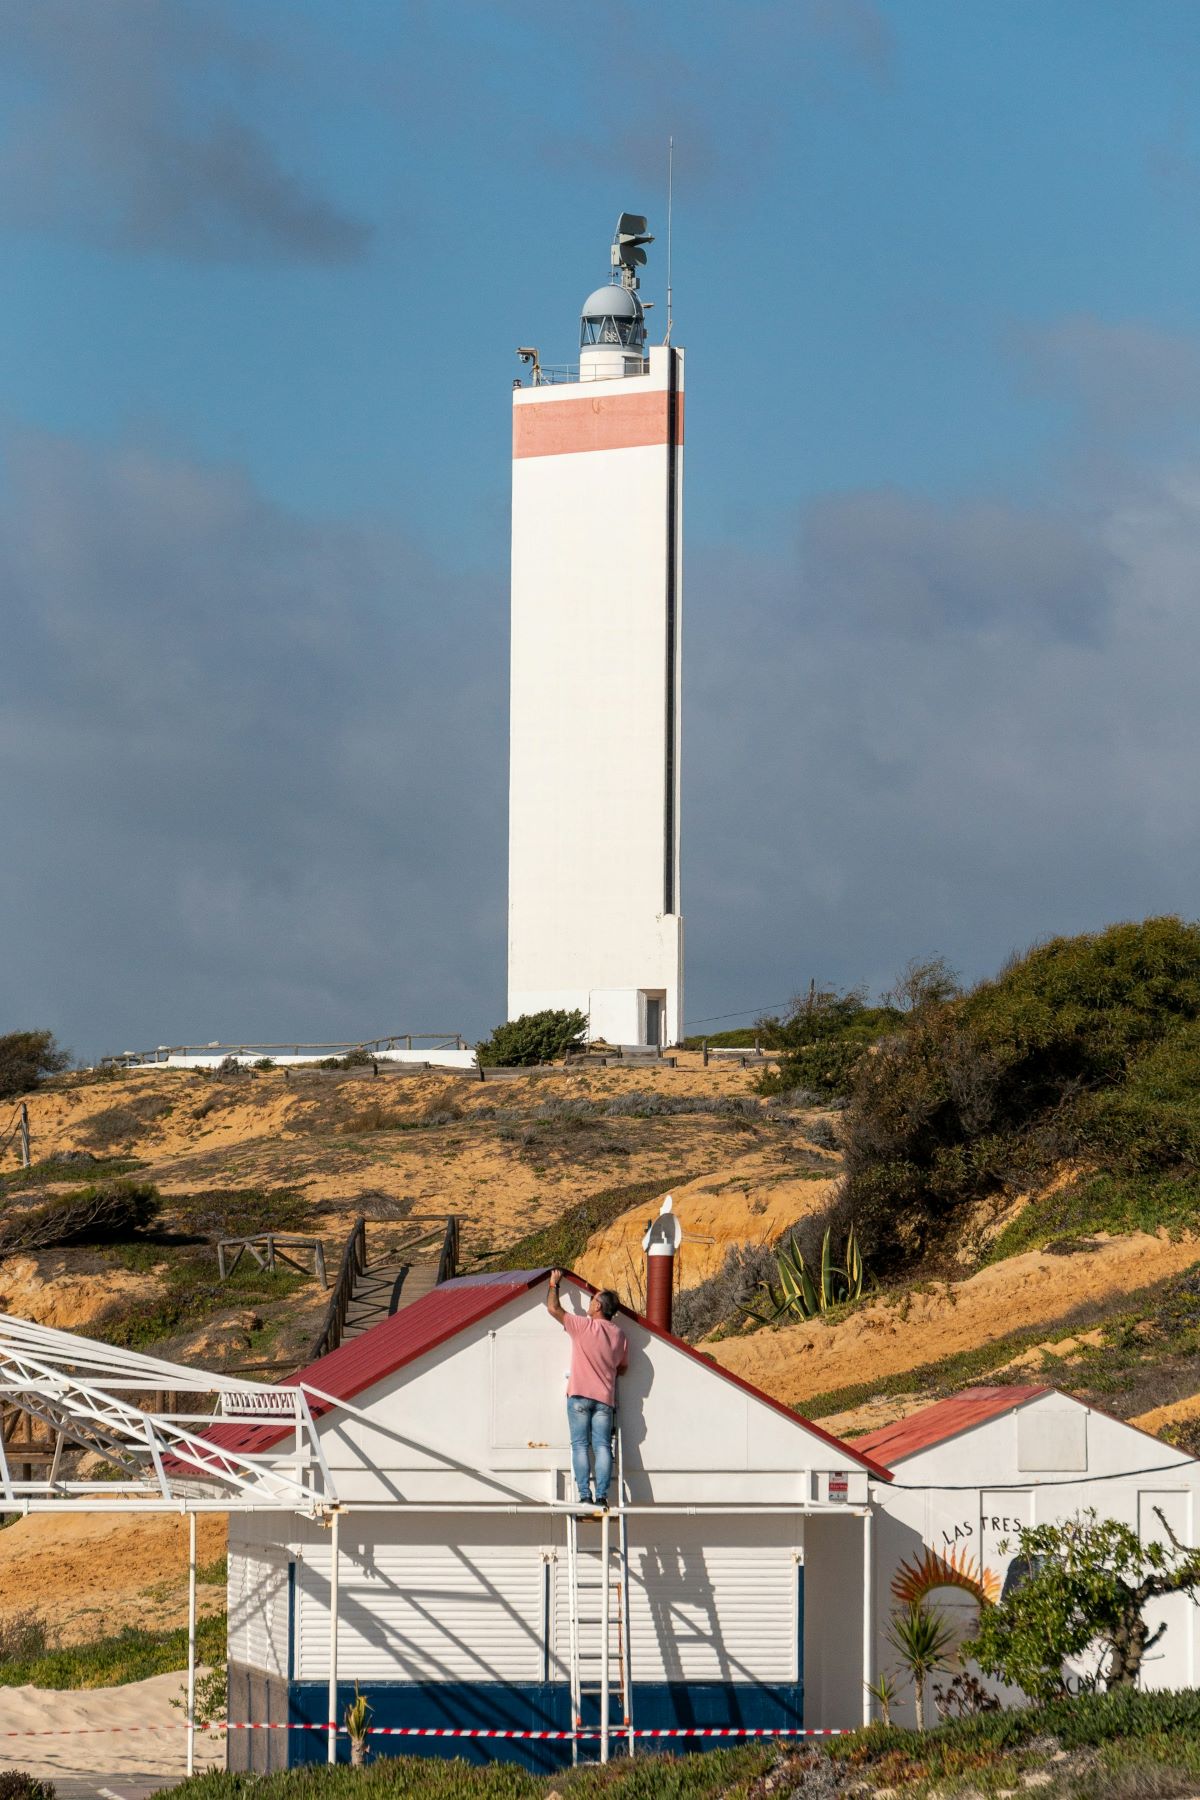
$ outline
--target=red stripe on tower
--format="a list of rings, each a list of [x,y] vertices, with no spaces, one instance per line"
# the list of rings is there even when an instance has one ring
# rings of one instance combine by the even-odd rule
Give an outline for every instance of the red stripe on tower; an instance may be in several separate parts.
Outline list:
[[[617,392],[572,399],[530,401],[513,407],[513,460],[528,457],[661,445],[668,442],[668,397],[665,391],[635,394]],[[676,443],[684,443],[684,395],[676,397]]]

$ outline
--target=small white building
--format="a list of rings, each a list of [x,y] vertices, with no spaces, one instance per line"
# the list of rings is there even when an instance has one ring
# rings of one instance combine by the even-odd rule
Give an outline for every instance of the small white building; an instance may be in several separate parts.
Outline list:
[[[682,1035],[683,932],[679,892],[679,802],[684,352],[668,342],[650,348],[635,269],[645,260],[645,219],[623,214],[612,249],[612,280],[591,295],[583,306],[579,369],[544,370],[529,349],[533,386],[515,385],[513,399],[508,994],[509,1017],[558,1008],[584,1012],[592,1037],[623,1044],[671,1044]]]
[[[612,1534],[611,1718],[622,1726],[627,1696],[633,1727],[858,1725],[869,1661],[870,1478],[886,1488],[888,1471],[641,1318],[622,1314],[632,1353],[619,1395],[624,1502],[613,1519],[574,1524],[565,1402],[568,1338],[544,1307],[548,1270],[473,1276],[449,1282],[302,1372],[338,1507],[326,1522],[268,1512],[231,1517],[229,1547],[230,1719],[323,1726],[329,1717],[330,1619],[335,1616],[338,1718],[360,1682],[378,1725],[563,1732],[560,1741],[378,1738],[373,1749],[516,1756],[541,1769],[571,1760],[572,1677],[596,1678],[604,1634],[595,1613],[601,1532]],[[321,1731],[230,1732],[231,1766],[268,1768],[325,1758]],[[278,1427],[215,1427],[212,1437],[264,1450],[279,1437]],[[585,1310],[586,1285],[568,1277],[562,1304]],[[595,1725],[597,1706],[582,1696],[578,1717]]]
[[[1195,1544],[1200,1508],[1200,1473],[1196,1459],[1055,1389],[1039,1386],[974,1387],[910,1415],[897,1423],[853,1440],[854,1447],[887,1466],[894,1480],[871,1485],[876,1515],[876,1554],[873,1574],[874,1660],[877,1669],[896,1663],[885,1637],[891,1614],[908,1600],[926,1598],[951,1617],[962,1637],[970,1635],[981,1599],[996,1601],[1019,1575],[1016,1534],[1022,1526],[1060,1522],[1086,1509],[1133,1526],[1145,1541],[1167,1539],[1156,1513],[1160,1510],[1181,1543]],[[1200,1608],[1179,1594],[1154,1604],[1146,1613],[1152,1628],[1165,1627],[1143,1664],[1144,1687],[1195,1687],[1200,1676]],[[906,1699],[896,1717],[912,1723],[911,1701]],[[1076,1674],[1093,1674],[1094,1662]]]

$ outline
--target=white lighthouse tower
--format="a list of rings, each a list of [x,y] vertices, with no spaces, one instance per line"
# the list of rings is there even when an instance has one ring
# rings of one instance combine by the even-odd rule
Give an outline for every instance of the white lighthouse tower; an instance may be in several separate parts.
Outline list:
[[[613,1043],[666,1045],[682,1036],[683,942],[679,889],[680,641],[684,353],[669,343],[648,348],[636,270],[645,262],[646,220],[622,213],[612,246],[612,280],[589,296],[582,309],[579,371],[543,371],[535,351],[520,352],[532,368],[533,386],[513,388],[512,619],[508,1004],[510,1017],[551,1008],[578,1009],[588,1015],[590,1036]]]

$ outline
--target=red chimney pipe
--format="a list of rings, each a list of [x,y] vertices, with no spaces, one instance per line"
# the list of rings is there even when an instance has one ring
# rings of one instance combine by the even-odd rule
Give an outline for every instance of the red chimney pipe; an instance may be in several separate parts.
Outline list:
[[[682,1236],[679,1224],[673,1213],[673,1197],[669,1194],[664,1200],[658,1217],[651,1221],[643,1239],[643,1247],[647,1254],[646,1317],[650,1325],[670,1334],[672,1327],[675,1256]]]

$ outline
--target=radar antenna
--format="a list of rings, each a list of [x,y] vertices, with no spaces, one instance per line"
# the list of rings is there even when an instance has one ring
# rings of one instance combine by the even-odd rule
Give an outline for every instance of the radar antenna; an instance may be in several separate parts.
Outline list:
[[[647,231],[647,221],[645,216],[622,212],[617,223],[610,254],[614,280],[619,274],[620,284],[629,291],[636,291],[639,286],[636,270],[645,265],[647,260],[645,246],[655,240]]]

